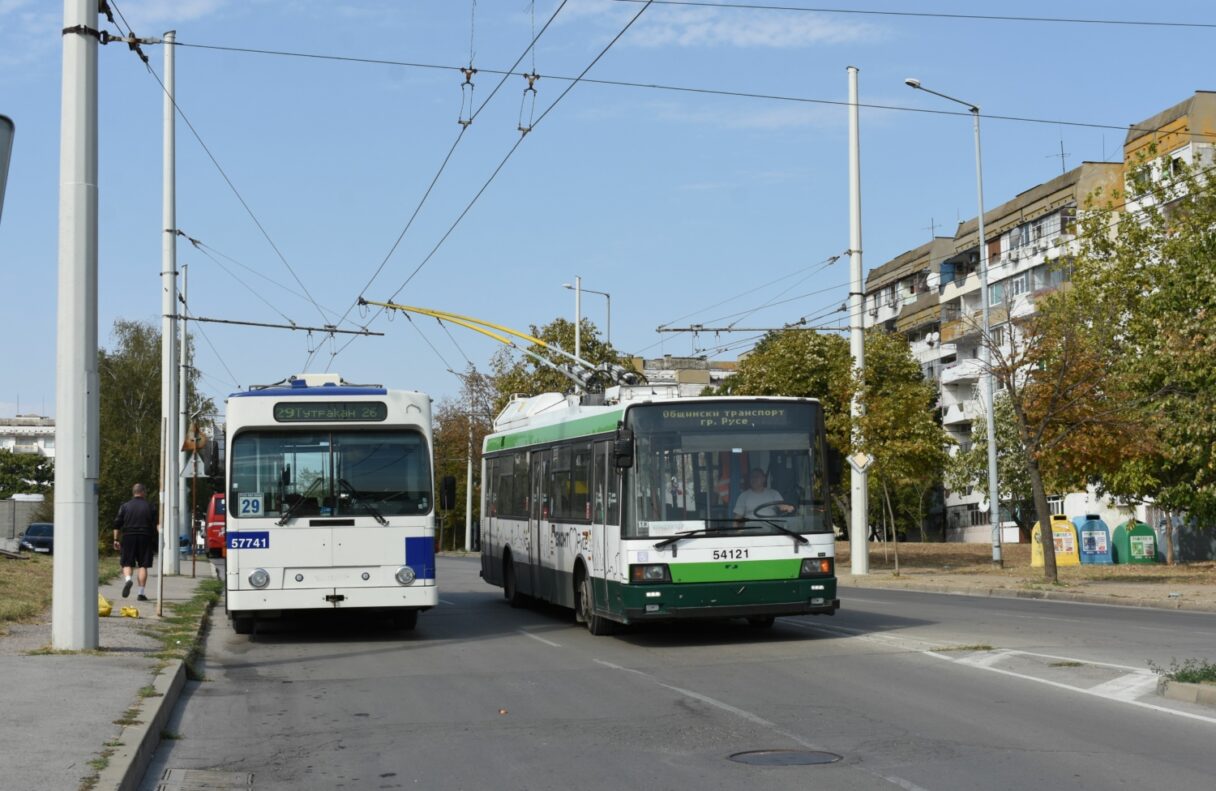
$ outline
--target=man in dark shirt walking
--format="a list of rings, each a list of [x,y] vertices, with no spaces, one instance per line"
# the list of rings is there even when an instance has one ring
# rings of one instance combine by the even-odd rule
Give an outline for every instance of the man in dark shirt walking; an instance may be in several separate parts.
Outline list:
[[[132,488],[133,497],[121,506],[114,521],[114,547],[120,550],[120,560],[124,577],[122,597],[128,597],[133,583],[132,572],[136,568],[138,575],[138,600],[147,601],[145,590],[147,579],[147,571],[152,565],[155,549],[155,541],[158,527],[156,514],[146,499],[146,491],[143,484],[137,483]]]

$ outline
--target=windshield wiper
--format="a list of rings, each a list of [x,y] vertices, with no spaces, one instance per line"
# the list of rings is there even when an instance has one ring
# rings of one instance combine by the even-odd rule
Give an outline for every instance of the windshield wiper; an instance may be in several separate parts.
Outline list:
[[[795,539],[795,553],[797,553],[798,543],[809,544],[809,540],[802,535],[783,526],[772,520],[763,518],[760,518],[756,521],[761,521],[790,536]]]
[[[316,478],[307,488],[303,494],[284,511],[281,517],[276,524],[279,526],[283,526],[294,517],[295,511],[299,509],[315,487],[322,482],[322,478]]]
[[[708,523],[712,521],[724,521],[733,522],[733,519],[705,518],[706,527],[677,533],[654,544],[653,548],[662,549],[670,545],[674,545],[683,539],[700,535],[708,535],[715,533],[746,529],[754,529],[755,526],[733,525],[718,528],[710,527]],[[678,550],[673,546],[673,558],[677,555]]]
[[[388,526],[388,521],[375,507],[359,498],[357,491],[350,483],[343,478],[337,478],[339,485],[350,495],[352,503],[361,506],[377,520],[381,525]]]

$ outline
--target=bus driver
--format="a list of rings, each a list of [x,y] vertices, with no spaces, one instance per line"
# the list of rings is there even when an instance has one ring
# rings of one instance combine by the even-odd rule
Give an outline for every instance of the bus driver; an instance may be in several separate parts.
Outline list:
[[[777,504],[776,508],[770,510],[776,513],[788,514],[795,510],[794,506],[785,503],[781,493],[768,487],[768,481],[766,472],[759,468],[753,468],[749,474],[749,489],[741,493],[737,499],[732,513],[738,522],[751,518],[755,518],[757,509],[763,506]]]

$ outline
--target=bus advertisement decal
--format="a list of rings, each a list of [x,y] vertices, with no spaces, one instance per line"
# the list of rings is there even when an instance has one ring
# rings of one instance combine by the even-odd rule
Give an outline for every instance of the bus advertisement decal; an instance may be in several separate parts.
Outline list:
[[[269,539],[270,533],[266,531],[241,531],[239,532],[227,532],[227,549],[268,549],[270,544]]]

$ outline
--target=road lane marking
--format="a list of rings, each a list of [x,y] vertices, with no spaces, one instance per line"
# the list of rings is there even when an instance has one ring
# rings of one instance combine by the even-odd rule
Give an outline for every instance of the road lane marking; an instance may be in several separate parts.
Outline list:
[[[1098,691],[1094,688],[1082,688],[1026,674],[995,667],[983,667],[976,665],[966,665],[957,658],[926,650],[923,655],[955,664],[962,664],[976,669],[1016,678],[1110,701],[1155,711],[1166,714],[1216,725],[1216,718],[1170,708],[1137,700],[1127,699]]]
[[[561,648],[561,644],[548,640],[532,633],[522,628],[517,630],[518,633],[552,647]]]
[[[1124,675],[1090,688],[1088,691],[1092,694],[1101,694],[1115,699],[1127,701],[1134,700],[1156,687],[1158,680],[1155,674],[1144,672],[1137,672]]]
[[[454,605],[455,603],[451,601],[446,599],[440,598],[439,601],[441,604]]]
[[[957,659],[959,663],[982,668],[986,668],[991,666],[1015,653],[1007,650],[992,650]]]
[[[1064,661],[1075,661],[1084,664],[1111,668],[1115,669],[1124,670],[1135,673],[1141,673],[1146,672],[1141,668],[1100,661],[1083,659],[1077,658],[1018,650],[1013,652],[1022,655]]]

